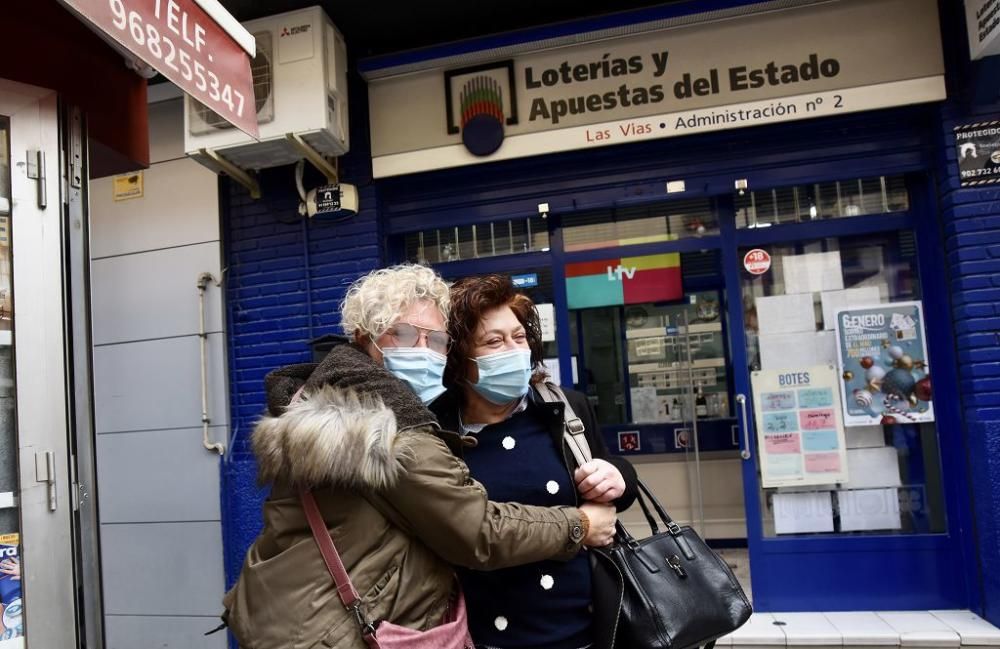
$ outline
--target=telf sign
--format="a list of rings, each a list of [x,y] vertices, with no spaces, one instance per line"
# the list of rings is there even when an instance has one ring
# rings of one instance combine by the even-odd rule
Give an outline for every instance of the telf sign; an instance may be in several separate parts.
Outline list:
[[[616,305],[677,300],[683,296],[679,252],[637,257],[628,257],[566,264],[567,303],[569,308],[574,309]]]
[[[228,14],[216,0],[60,0],[128,51],[159,72],[187,93],[252,137],[258,137],[258,130],[250,58],[255,52],[254,38]],[[223,28],[217,20],[225,21],[229,30]],[[204,8],[211,7],[212,15]]]

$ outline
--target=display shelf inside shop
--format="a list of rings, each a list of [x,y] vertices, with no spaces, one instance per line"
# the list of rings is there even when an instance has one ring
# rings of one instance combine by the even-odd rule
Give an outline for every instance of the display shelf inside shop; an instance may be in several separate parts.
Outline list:
[[[626,339],[633,339],[652,338],[656,337],[671,338],[687,336],[689,328],[691,335],[707,333],[721,333],[722,329],[721,323],[693,323],[688,326],[668,327],[636,328],[630,329],[626,331]]]

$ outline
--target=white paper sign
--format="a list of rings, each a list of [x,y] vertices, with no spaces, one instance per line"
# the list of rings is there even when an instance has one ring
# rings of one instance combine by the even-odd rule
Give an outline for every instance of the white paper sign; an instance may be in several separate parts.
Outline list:
[[[855,427],[846,427],[845,432],[848,449],[861,448],[873,448],[885,446],[884,431],[882,426],[857,426]]]
[[[848,475],[845,438],[839,405],[839,375],[834,365],[824,365],[782,370],[761,370],[751,374],[756,428],[761,469],[761,483],[763,487],[826,485],[846,482]]]
[[[837,495],[840,515],[840,530],[844,532],[849,531],[892,530],[901,528],[899,501],[897,488],[837,491]]]
[[[824,329],[833,331],[836,327],[836,315],[838,311],[848,308],[880,303],[880,297],[879,288],[875,286],[854,288],[837,291],[824,291],[821,295]]]
[[[655,387],[635,387],[630,389],[630,396],[632,412],[632,420],[634,423],[663,421],[659,416],[660,408],[660,402],[657,396],[657,391]]]
[[[762,335],[758,336],[761,368],[765,370],[773,370],[816,365],[836,364],[838,359],[835,334],[831,331],[804,332]]]
[[[563,385],[561,381],[561,373],[559,359],[555,357],[543,359],[543,363],[551,381],[558,385]],[[576,355],[571,358],[573,386],[579,382],[577,360]]]
[[[840,252],[835,250],[830,252],[814,253],[782,257],[783,280],[786,294],[810,293],[820,291],[839,290],[843,289],[843,281]]]
[[[789,333],[807,331],[816,331],[816,318],[812,294],[804,294],[757,297],[755,301],[758,323],[758,327],[760,335],[767,334]]]
[[[535,304],[539,315],[542,339],[543,342],[556,341],[556,330],[554,304],[549,303]]]
[[[847,465],[850,472],[850,477],[843,486],[852,489],[860,489],[886,487],[896,487],[901,485],[898,455],[896,448],[884,447],[847,449]]]
[[[815,533],[830,532],[834,530],[833,521],[832,500],[828,491],[803,493],[776,493],[773,497],[773,504],[775,527],[775,534]]]

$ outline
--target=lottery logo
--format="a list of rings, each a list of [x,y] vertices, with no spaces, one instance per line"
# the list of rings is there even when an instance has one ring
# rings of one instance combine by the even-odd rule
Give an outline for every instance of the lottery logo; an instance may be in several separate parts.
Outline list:
[[[461,134],[463,144],[470,153],[479,157],[491,155],[502,145],[505,135],[505,127],[517,123],[517,102],[515,93],[513,60],[458,69],[445,72],[447,133],[451,135]]]

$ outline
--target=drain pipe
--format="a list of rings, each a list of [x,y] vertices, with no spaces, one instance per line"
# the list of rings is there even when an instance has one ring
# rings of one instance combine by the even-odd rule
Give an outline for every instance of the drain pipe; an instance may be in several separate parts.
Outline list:
[[[201,389],[202,409],[201,418],[203,430],[203,444],[206,449],[217,451],[220,456],[225,454],[225,444],[210,441],[209,434],[210,419],[208,412],[207,348],[207,337],[205,321],[205,291],[210,282],[220,286],[212,274],[204,271],[197,279],[197,286],[199,293],[199,304],[200,326],[199,333],[200,353]]]

